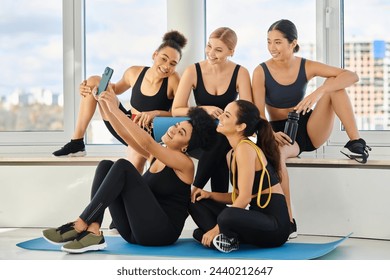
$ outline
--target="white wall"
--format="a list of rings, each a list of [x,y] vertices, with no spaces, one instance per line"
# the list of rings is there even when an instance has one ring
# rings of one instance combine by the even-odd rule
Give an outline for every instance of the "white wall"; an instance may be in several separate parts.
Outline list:
[[[390,206],[390,189],[387,183],[390,179],[390,169],[289,167],[294,215],[298,224],[298,233],[303,234],[310,234],[342,236],[352,232],[355,237],[390,239],[390,224],[389,220]],[[58,226],[77,217],[89,201],[90,188],[95,169],[95,166],[68,166],[0,166],[0,227],[39,227]],[[194,225],[192,221],[187,220],[187,229],[193,229]],[[107,227],[110,221],[108,216],[102,226]]]

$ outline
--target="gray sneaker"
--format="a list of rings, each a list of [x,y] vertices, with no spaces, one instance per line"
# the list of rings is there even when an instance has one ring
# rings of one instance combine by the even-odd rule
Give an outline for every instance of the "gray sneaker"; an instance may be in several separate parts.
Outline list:
[[[55,245],[62,245],[66,243],[67,242],[74,240],[79,234],[74,228],[74,222],[70,222],[57,228],[50,228],[43,231],[43,235],[44,239],[51,243]]]
[[[101,250],[107,247],[102,231],[100,235],[97,235],[91,232],[87,231],[84,231],[86,232],[81,233],[76,239],[62,246],[61,250],[70,253],[83,253],[89,251],[94,251]]]

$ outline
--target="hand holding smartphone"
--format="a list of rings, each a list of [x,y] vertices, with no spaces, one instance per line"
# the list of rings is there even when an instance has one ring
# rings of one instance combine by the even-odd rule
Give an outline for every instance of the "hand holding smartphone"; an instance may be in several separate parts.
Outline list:
[[[108,85],[113,74],[113,69],[109,68],[111,67],[106,67],[99,84],[96,95],[98,96],[100,94],[107,89]]]

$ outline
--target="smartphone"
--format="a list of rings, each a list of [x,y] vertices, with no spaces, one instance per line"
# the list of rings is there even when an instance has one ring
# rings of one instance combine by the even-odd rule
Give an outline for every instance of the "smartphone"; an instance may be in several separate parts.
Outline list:
[[[109,68],[111,67],[106,67],[103,74],[98,87],[96,95],[100,95],[99,94],[107,89],[108,85],[113,74],[113,69]]]

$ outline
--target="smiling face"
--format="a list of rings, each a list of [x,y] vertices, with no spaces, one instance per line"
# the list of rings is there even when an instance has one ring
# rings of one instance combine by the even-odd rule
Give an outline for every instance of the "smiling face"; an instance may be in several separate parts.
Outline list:
[[[293,55],[294,51],[294,49],[297,43],[295,39],[291,44],[284,35],[284,34],[277,30],[272,30],[268,32],[268,36],[267,41],[268,49],[273,59],[279,60],[286,59],[287,59]]]
[[[234,102],[230,102],[225,108],[224,113],[219,116],[218,118],[219,122],[217,128],[217,132],[224,134],[226,136],[233,134],[237,132],[240,126],[238,125],[237,124],[237,119],[238,105]]]
[[[222,40],[214,38],[210,38],[206,46],[205,51],[207,59],[210,64],[217,64],[224,63],[227,61],[227,57],[232,55],[234,50],[230,50],[227,46]]]
[[[180,53],[176,50],[173,48],[169,47],[165,47],[158,51],[157,51],[153,54],[153,58],[154,62],[152,68],[163,78],[169,77],[171,74],[175,72],[177,64],[179,63],[180,59]]]
[[[169,148],[176,150],[180,150],[182,151],[186,149],[189,143],[192,134],[193,128],[189,121],[182,121],[169,128],[165,134],[161,138],[163,143]]]

